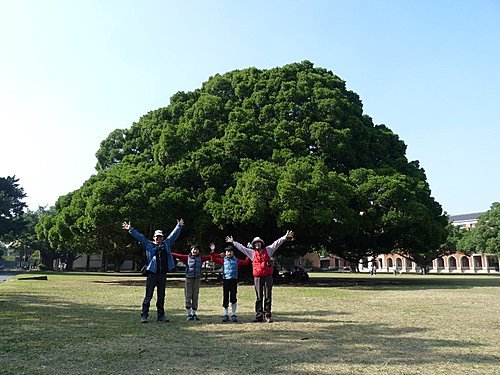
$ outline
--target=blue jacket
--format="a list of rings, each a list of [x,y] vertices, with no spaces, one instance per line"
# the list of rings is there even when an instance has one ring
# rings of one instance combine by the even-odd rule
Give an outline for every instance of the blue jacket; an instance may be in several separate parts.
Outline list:
[[[238,258],[234,257],[230,258],[225,257],[224,259],[223,270],[223,279],[238,279]]]
[[[147,239],[144,235],[139,232],[134,228],[131,228],[129,232],[131,236],[139,242],[141,246],[145,249],[146,253],[147,261],[147,270],[153,273],[157,273],[158,267],[157,262],[155,254],[156,254],[157,245],[153,242]],[[167,254],[168,269],[171,271],[175,268],[175,263],[172,254],[171,249],[171,245],[179,236],[183,226],[178,224],[176,226],[167,238],[162,243],[165,247]]]

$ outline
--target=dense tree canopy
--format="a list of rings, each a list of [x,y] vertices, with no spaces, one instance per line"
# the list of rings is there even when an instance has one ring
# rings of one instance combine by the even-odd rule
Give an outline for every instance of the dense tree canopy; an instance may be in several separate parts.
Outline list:
[[[193,241],[206,244],[212,241],[222,244],[224,236],[230,234],[244,244],[257,234],[270,242],[289,229],[296,231],[296,240],[284,252],[301,253],[322,247],[350,260],[395,250],[418,262],[437,256],[437,250],[446,237],[446,219],[439,204],[432,198],[425,174],[417,163],[407,161],[405,143],[385,125],[375,125],[365,113],[357,93],[347,90],[345,82],[331,72],[306,61],[268,70],[252,68],[214,75],[198,89],[173,95],[168,106],[148,113],[128,129],[116,129],[102,142],[97,154],[97,175],[93,176],[77,191],[60,198],[47,232],[54,245],[73,246],[76,251],[102,251],[118,255],[125,245],[119,222],[127,220],[148,236],[157,227],[168,231],[181,216],[187,221],[179,243]]]
[[[490,254],[496,254],[500,255],[500,202],[494,202],[488,211],[479,217],[477,225],[469,231],[466,232],[459,242],[459,246],[460,250],[470,253],[482,252]]]
[[[7,177],[0,177],[0,238],[5,237],[15,238],[13,237],[22,230],[26,224],[23,218],[24,210],[27,204],[22,201],[26,196],[23,189],[19,184],[19,179],[14,176],[9,176]]]

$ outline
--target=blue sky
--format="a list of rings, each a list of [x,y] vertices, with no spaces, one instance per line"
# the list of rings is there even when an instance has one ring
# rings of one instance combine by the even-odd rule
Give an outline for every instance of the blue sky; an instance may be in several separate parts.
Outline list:
[[[0,176],[16,175],[28,196],[26,200],[31,209],[54,204],[58,197],[79,188],[95,171],[95,154],[101,143],[113,129],[127,128],[149,111],[168,105],[170,97],[177,91],[192,91],[214,74],[253,66],[265,69],[305,60],[332,71],[360,96],[366,113],[378,124],[386,124],[408,145],[407,155],[410,160],[419,160],[426,173],[433,195],[449,215],[485,211],[496,201],[500,201],[500,115],[500,0],[424,0],[420,1],[360,0],[343,1],[327,0],[204,1],[60,0],[0,0]]]

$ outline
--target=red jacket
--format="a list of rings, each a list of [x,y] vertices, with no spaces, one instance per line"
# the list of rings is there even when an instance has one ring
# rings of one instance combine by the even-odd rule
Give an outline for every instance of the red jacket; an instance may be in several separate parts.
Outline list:
[[[253,268],[253,276],[258,277],[272,275],[273,273],[273,262],[267,252],[267,248],[265,248],[260,252],[254,249],[253,264],[252,262]]]

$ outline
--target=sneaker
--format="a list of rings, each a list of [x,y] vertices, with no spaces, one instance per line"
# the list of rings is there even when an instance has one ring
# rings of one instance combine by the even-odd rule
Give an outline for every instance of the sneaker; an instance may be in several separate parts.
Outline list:
[[[190,314],[187,316],[187,320],[190,321],[194,320],[194,316]]]
[[[148,323],[148,318],[145,316],[141,316],[141,323]]]
[[[228,315],[224,315],[222,319],[222,322],[228,322],[229,320],[229,319]]]
[[[272,323],[271,315],[270,314],[266,314],[264,319],[266,323]]]
[[[238,322],[238,320],[236,315],[232,315],[232,322]]]
[[[157,317],[157,321],[162,322],[169,322],[169,320],[166,316],[162,315],[164,316],[159,316]]]
[[[192,320],[199,321],[200,321],[200,318],[195,314],[193,314],[192,318],[194,319]]]

